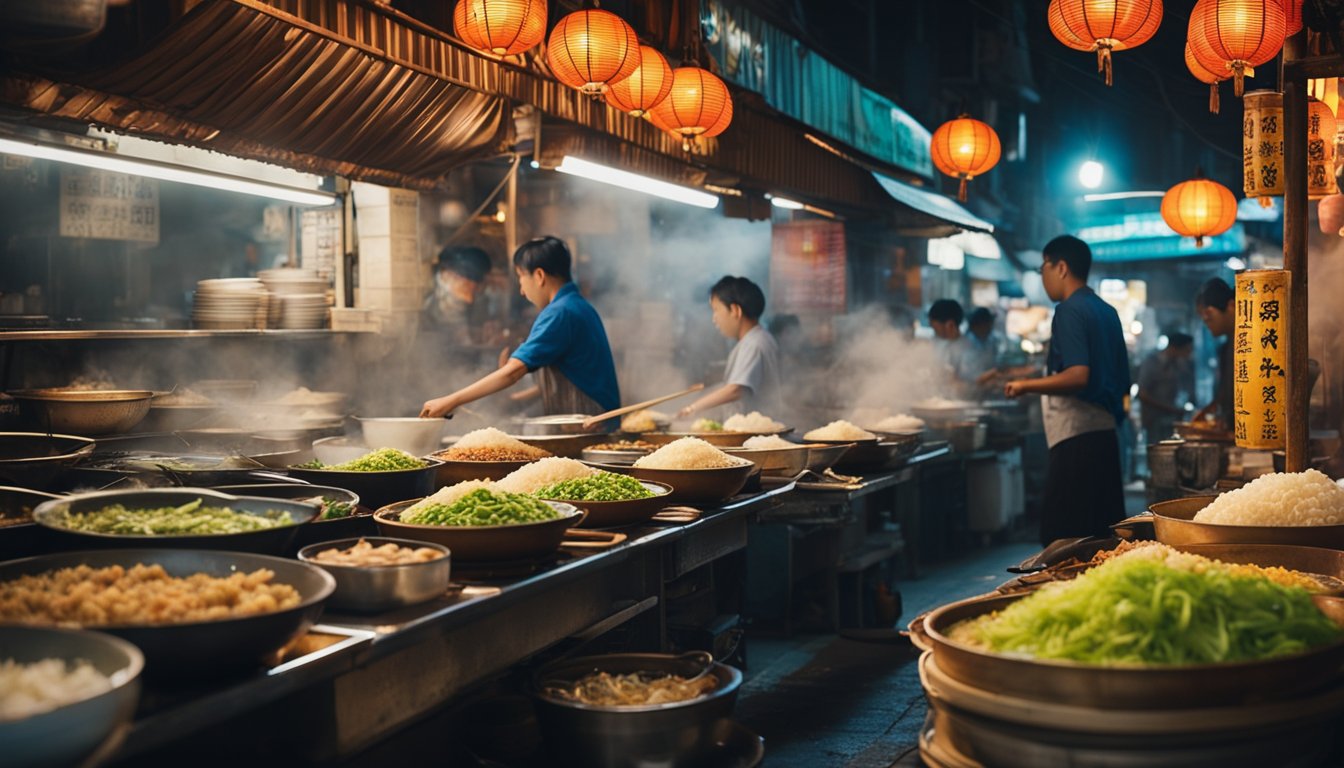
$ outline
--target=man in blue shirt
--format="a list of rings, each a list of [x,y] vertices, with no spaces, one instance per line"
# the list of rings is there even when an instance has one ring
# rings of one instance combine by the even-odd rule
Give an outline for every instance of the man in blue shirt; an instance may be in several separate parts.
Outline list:
[[[542,237],[521,245],[514,254],[513,262],[523,296],[540,309],[528,337],[502,367],[461,390],[423,403],[421,417],[442,417],[467,404],[513,385],[529,373],[536,374],[546,414],[581,413],[592,415],[620,407],[620,397],[613,358],[603,324],[595,309],[581,296],[571,279],[571,258],[566,245],[556,237]]]
[[[1060,236],[1046,245],[1041,273],[1046,293],[1058,303],[1055,311],[1045,377],[1011,381],[1005,385],[1005,394],[1012,399],[1027,394],[1043,394],[1042,412],[1049,451],[1049,466],[1042,506],[1042,544],[1061,538],[1110,535],[1108,526],[1125,517],[1117,427],[1126,416],[1125,398],[1131,383],[1127,351],[1118,313],[1085,284],[1093,261],[1088,245],[1074,236]]]

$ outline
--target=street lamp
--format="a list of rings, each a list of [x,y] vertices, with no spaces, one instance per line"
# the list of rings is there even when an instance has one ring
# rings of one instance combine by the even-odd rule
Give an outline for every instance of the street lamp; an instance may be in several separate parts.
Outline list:
[[[1101,186],[1104,175],[1104,166],[1100,163],[1094,160],[1088,160],[1081,164],[1078,173],[1078,178],[1079,182],[1084,188],[1091,189],[1096,189]]]

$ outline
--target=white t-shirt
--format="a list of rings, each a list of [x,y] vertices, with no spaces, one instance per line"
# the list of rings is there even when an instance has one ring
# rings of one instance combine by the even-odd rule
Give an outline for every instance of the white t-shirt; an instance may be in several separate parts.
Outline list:
[[[763,327],[758,325],[738,341],[729,355],[725,372],[725,384],[735,384],[748,389],[739,402],[744,413],[754,410],[773,417],[782,411],[782,390],[778,347],[774,337]]]

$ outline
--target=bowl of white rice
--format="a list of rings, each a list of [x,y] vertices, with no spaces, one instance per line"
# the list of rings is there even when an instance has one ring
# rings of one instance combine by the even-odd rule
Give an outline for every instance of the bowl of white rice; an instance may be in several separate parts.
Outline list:
[[[1299,473],[1275,473],[1264,475],[1242,487],[1219,495],[1179,499],[1152,505],[1153,525],[1159,541],[1173,546],[1210,543],[1246,544],[1277,544],[1322,547],[1344,550],[1344,489],[1316,469]]]
[[[22,626],[0,626],[0,763],[11,765],[78,765],[101,748],[112,748],[123,738],[140,698],[140,674],[145,663],[142,653],[133,644],[101,632]]]
[[[758,411],[753,411],[747,414],[734,414],[723,421],[723,431],[747,433],[754,435],[776,435],[785,434],[792,431],[790,427]]]
[[[837,443],[852,443],[875,442],[879,439],[877,435],[846,420],[837,420],[805,433],[803,437],[807,442],[832,444]]]
[[[871,425],[867,430],[881,436],[892,435],[899,436],[922,433],[926,427],[926,423],[923,419],[907,414],[889,416]]]
[[[757,435],[746,440],[741,448],[723,448],[723,453],[747,459],[756,464],[764,475],[792,477],[807,469],[809,450],[807,446],[791,442],[776,435]]]
[[[690,503],[711,504],[725,500],[737,494],[757,470],[757,465],[748,459],[730,455],[704,440],[694,437],[686,437],[674,441],[639,459],[630,466],[603,466],[605,470],[629,474],[639,479],[668,485],[673,489],[667,499],[669,503]]]
[[[436,487],[447,487],[464,481],[477,479],[498,480],[532,462],[552,456],[544,449],[528,444],[493,427],[488,427],[467,433],[447,448],[432,454],[432,458],[443,461],[436,474]]]

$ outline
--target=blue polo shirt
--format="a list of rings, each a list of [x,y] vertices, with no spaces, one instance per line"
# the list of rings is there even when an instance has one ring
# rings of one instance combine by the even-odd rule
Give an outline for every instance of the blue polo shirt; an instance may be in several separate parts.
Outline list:
[[[529,372],[544,367],[553,366],[581,391],[605,410],[620,408],[620,397],[613,358],[602,320],[592,305],[582,297],[574,283],[570,282],[561,287],[551,302],[538,313],[527,339],[512,355],[526,365]]]
[[[1131,382],[1127,350],[1119,317],[1115,309],[1105,302],[1091,288],[1083,287],[1074,292],[1068,299],[1057,305],[1052,323],[1052,336],[1047,357],[1047,370],[1052,375],[1074,366],[1084,365],[1090,369],[1087,387],[1073,396],[1101,407],[1115,416],[1118,423],[1125,418],[1124,399],[1130,388]]]

